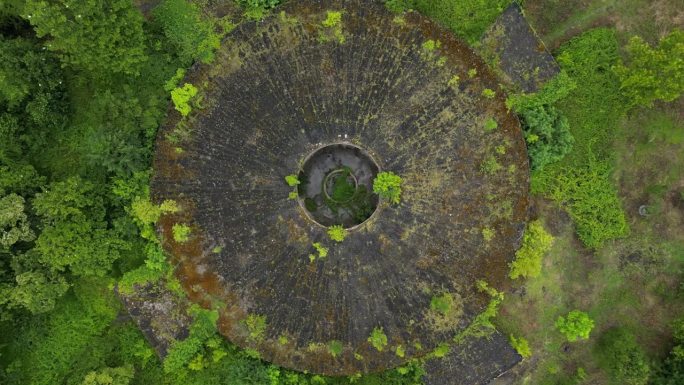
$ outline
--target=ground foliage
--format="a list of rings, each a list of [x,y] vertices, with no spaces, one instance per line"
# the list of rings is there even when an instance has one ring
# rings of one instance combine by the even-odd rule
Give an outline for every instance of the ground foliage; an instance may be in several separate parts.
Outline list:
[[[627,109],[625,99],[620,90],[620,81],[611,68],[618,62],[618,43],[613,30],[603,28],[589,31],[571,40],[560,49],[558,60],[561,67],[575,84],[564,97],[554,101],[553,105],[567,120],[570,132],[574,138],[573,148],[558,162],[547,164],[542,170],[535,170],[532,175],[532,191],[550,197],[563,206],[575,221],[578,236],[588,247],[597,248],[603,245],[606,240],[627,236],[629,229],[616,188],[611,180],[612,156],[610,150],[614,131]]]

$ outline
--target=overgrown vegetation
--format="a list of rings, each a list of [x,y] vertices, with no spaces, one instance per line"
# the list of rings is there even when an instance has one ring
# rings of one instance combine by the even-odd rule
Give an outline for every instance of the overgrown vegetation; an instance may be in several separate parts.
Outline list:
[[[347,230],[341,225],[333,225],[328,228],[327,233],[331,240],[335,241],[336,242],[343,242],[347,235]]]
[[[440,0],[385,0],[388,9],[394,12],[400,12],[411,9],[414,9],[439,22],[459,36],[463,38],[470,43],[477,42],[486,29],[512,1],[510,0],[472,0],[462,1]]]
[[[402,178],[390,171],[378,173],[373,182],[373,191],[382,198],[387,200],[393,204],[399,204],[401,196],[401,191]]]
[[[516,279],[520,277],[531,278],[537,278],[541,273],[543,256],[550,250],[553,242],[553,237],[546,232],[541,221],[536,220],[528,223],[521,247],[516,253],[516,258],[511,264],[511,269],[509,275],[510,279]]]

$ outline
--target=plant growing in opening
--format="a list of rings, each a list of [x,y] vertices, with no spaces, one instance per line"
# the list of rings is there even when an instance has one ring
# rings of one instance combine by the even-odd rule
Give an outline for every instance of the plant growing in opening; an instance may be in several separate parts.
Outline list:
[[[299,185],[301,183],[297,176],[292,174],[291,175],[287,175],[285,178],[286,183],[291,187],[295,187]]]
[[[402,178],[390,171],[388,172],[379,172],[373,182],[373,191],[381,197],[388,200],[391,204],[399,204],[401,195],[401,190]]]
[[[178,224],[178,223],[173,225],[172,230],[173,239],[179,243],[184,243],[188,241],[191,233],[191,227],[186,224]]]
[[[532,354],[532,352],[528,342],[525,338],[521,337],[516,338],[512,333],[509,337],[510,345],[524,358],[529,358]]]
[[[496,96],[496,92],[494,90],[487,88],[486,88],[482,91],[482,95],[486,98],[491,99],[495,97]]]
[[[375,327],[371,333],[368,339],[367,339],[376,350],[381,351],[387,346],[388,342],[387,336],[385,334],[382,327]]]
[[[334,241],[338,242],[342,242],[346,237],[347,233],[346,229],[341,225],[333,225],[328,228],[327,233],[330,238]]]
[[[198,91],[196,87],[189,83],[185,83],[183,87],[177,87],[171,91],[171,97],[174,104],[174,108],[184,117],[185,117],[191,112],[192,108],[190,105],[190,101],[197,95]]]

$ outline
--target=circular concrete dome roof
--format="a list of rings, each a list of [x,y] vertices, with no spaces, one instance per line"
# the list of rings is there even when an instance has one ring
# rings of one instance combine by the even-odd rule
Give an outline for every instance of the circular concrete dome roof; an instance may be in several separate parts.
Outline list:
[[[528,207],[528,158],[517,118],[507,110],[496,77],[464,42],[415,12],[400,16],[389,13],[380,3],[362,0],[332,1],[292,0],[265,21],[242,24],[223,42],[212,65],[195,67],[186,80],[201,88],[201,106],[181,123],[175,112],[159,133],[152,190],[154,201],[177,200],[181,211],[163,216],[159,226],[165,248],[177,265],[177,275],[191,299],[220,312],[219,331],[237,345],[256,350],[264,359],[289,368],[334,376],[383,370],[424,355],[462,330],[486,307],[489,297],[475,288],[481,279],[500,289],[506,286],[508,266],[520,241]],[[314,222],[298,202],[287,197],[292,190],[283,177],[300,172],[305,159],[316,150],[332,143],[348,143],[366,150],[382,171],[391,171],[404,178],[400,205],[381,204],[370,218],[350,231],[341,244],[330,240],[324,227]],[[192,226],[189,242],[174,242],[171,228],[179,222]],[[449,314],[431,308],[432,298],[449,298]],[[374,330],[387,336],[387,345],[374,346],[369,339]],[[341,23],[324,23],[330,11],[341,12]],[[316,257],[315,242],[329,250],[324,259]]]

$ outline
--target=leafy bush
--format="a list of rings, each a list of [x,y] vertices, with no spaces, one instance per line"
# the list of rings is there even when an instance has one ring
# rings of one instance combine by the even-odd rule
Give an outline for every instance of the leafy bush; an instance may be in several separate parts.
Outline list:
[[[625,96],[635,105],[651,107],[655,100],[672,101],[679,97],[684,91],[684,40],[684,31],[676,29],[661,39],[657,48],[650,47],[641,37],[634,36],[625,47],[628,54],[628,65],[620,62],[613,69],[620,79],[621,89]]]
[[[176,242],[180,243],[184,243],[188,241],[191,233],[191,228],[186,224],[177,224],[172,225],[172,232],[173,238]]]
[[[523,358],[527,358],[531,357],[532,353],[528,342],[525,338],[521,337],[516,338],[512,333],[509,338],[511,345]]]
[[[386,5],[392,12],[398,12],[410,9],[414,9],[431,18],[436,20],[472,44],[478,41],[480,37],[484,32],[506,7],[511,3],[511,0],[466,0],[462,1],[444,0],[386,0]]]
[[[382,327],[375,327],[369,336],[368,340],[371,344],[376,350],[381,351],[387,346],[388,342],[387,336],[385,334]]]
[[[595,349],[600,366],[610,374],[614,384],[643,385],[647,383],[650,375],[650,368],[643,350],[637,343],[634,336],[626,330],[621,328],[613,328],[603,333],[599,339]]]
[[[402,178],[390,171],[391,172],[381,172],[377,174],[373,182],[373,191],[381,197],[394,204],[400,203]]]
[[[344,345],[339,341],[334,340],[329,342],[327,348],[328,348],[328,352],[334,357],[338,356],[342,353]]]
[[[594,321],[587,315],[589,314],[577,310],[573,310],[568,313],[566,317],[560,316],[556,320],[555,325],[558,331],[566,337],[568,341],[573,342],[577,341],[579,339],[588,339],[590,333],[594,326]]]
[[[154,18],[161,26],[167,39],[176,47],[179,57],[183,63],[190,64],[194,58],[204,63],[211,63],[214,58],[214,52],[220,45],[220,37],[216,32],[212,23],[202,19],[200,11],[196,5],[185,0],[163,0],[153,11]]]
[[[510,264],[511,268],[509,275],[510,279],[516,279],[521,276],[527,278],[536,278],[541,274],[542,258],[550,249],[554,240],[553,236],[546,232],[541,221],[536,220],[528,223],[523,239],[522,246],[516,253],[516,259]]]
[[[190,101],[197,96],[198,89],[191,84],[185,83],[183,87],[178,87],[174,89],[171,93],[171,97],[174,104],[174,108],[184,117],[188,115],[191,112],[192,108],[190,104]]]
[[[291,187],[295,187],[301,183],[296,175],[287,175],[285,178],[286,183]]]
[[[345,228],[343,226],[339,225],[333,225],[328,228],[327,233],[331,240],[338,242],[342,242],[346,237],[347,236],[347,232]]]

